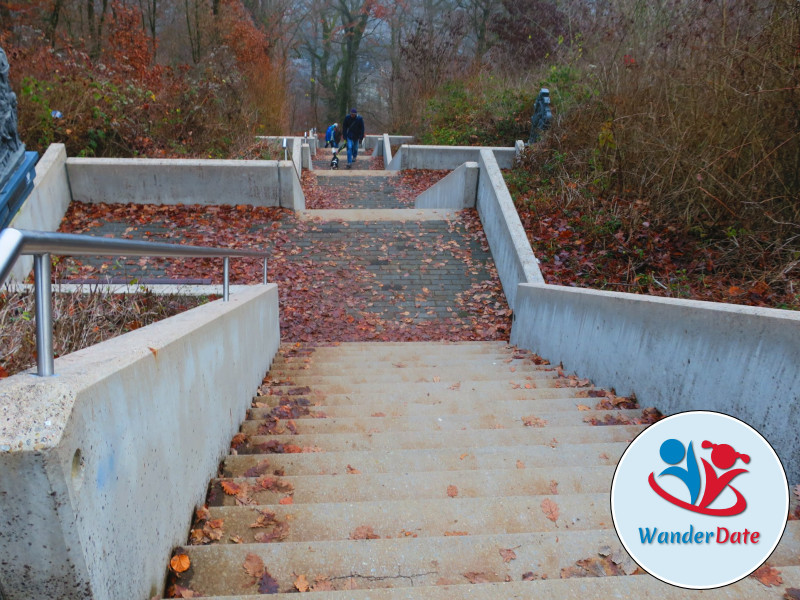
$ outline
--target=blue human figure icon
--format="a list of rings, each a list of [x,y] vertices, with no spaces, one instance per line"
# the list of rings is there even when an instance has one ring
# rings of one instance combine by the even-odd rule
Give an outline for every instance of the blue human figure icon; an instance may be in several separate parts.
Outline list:
[[[699,496],[701,485],[700,472],[691,441],[687,450],[685,449],[683,443],[676,439],[668,439],[661,444],[660,451],[660,456],[667,464],[674,465],[662,471],[658,476],[668,475],[672,475],[677,477],[682,480],[687,487],[690,494],[690,502],[693,506]],[[686,468],[677,466],[684,458],[686,455]]]

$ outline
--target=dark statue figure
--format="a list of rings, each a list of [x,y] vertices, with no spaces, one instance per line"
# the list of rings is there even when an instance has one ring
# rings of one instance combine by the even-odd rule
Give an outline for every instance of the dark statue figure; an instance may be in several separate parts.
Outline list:
[[[541,133],[549,129],[552,121],[552,115],[550,107],[550,98],[548,89],[542,87],[535,103],[534,110],[534,114],[531,118],[531,129],[528,144],[532,144],[538,141]]]
[[[17,99],[9,84],[9,63],[5,53],[0,47],[0,190],[4,186],[14,172],[24,160],[25,148],[18,135],[17,128]]]
[[[35,167],[39,153],[25,151],[25,147],[18,134],[17,123],[17,99],[9,84],[9,63],[5,53],[0,47],[0,229],[7,227],[34,187]]]

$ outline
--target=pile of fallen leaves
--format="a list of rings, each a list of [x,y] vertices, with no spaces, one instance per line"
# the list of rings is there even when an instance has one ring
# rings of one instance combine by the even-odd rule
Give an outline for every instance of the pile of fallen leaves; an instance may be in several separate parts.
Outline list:
[[[205,297],[180,296],[173,294],[161,295],[145,289],[129,294],[113,294],[96,287],[86,285],[83,291],[66,293],[55,287],[52,299],[53,333],[54,353],[56,357],[68,354],[187,310],[208,301]],[[0,295],[0,379],[35,366],[36,358],[34,293],[30,291],[2,291]]]

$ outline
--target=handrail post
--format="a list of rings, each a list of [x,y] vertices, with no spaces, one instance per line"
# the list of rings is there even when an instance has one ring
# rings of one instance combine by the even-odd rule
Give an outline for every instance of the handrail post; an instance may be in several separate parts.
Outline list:
[[[264,257],[263,268],[263,283],[265,286],[268,282],[267,260],[267,259],[268,258]]]
[[[229,299],[229,257],[224,257],[223,272],[223,301],[227,302]]]
[[[42,377],[48,377],[54,374],[53,330],[52,319],[51,266],[49,253],[34,255],[35,292],[37,367],[37,374]]]

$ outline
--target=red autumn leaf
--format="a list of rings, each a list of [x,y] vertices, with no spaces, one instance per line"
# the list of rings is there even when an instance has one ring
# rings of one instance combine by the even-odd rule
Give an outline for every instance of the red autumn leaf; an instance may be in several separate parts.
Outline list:
[[[279,591],[279,586],[277,581],[265,570],[263,574],[258,582],[258,590],[260,594],[277,594]]]
[[[489,578],[485,573],[477,572],[468,572],[463,575],[471,584],[487,583],[491,582]]]
[[[228,495],[234,496],[242,493],[244,489],[243,486],[232,481],[222,481],[220,484],[224,492]]]
[[[775,586],[782,584],[783,580],[778,570],[766,564],[764,564],[751,574],[751,577],[755,578],[764,585],[768,587]]]
[[[279,500],[279,504],[284,505],[289,505],[293,504],[293,499],[290,495]]]
[[[547,421],[533,415],[531,415],[526,417],[522,417],[523,425],[529,427],[544,427],[547,425]]]
[[[549,498],[545,498],[541,503],[541,507],[542,511],[547,518],[555,523],[559,516],[559,508],[557,504]]]
[[[516,554],[513,549],[500,549],[499,552],[502,558],[504,563],[507,563],[517,558]]]
[[[452,498],[456,497],[458,494],[458,488],[454,485],[448,485],[447,490],[447,495]]]
[[[350,539],[355,540],[359,540],[378,539],[381,537],[374,533],[373,527],[368,525],[358,526],[351,534]]]

